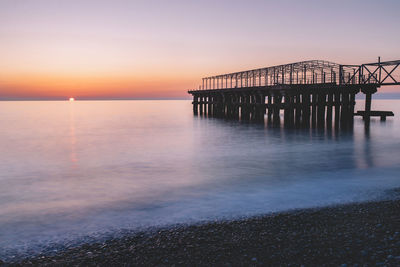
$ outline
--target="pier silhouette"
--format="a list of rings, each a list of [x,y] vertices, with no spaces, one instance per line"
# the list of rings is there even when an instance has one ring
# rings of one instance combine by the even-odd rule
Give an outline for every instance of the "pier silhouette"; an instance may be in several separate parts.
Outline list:
[[[371,116],[377,116],[384,120],[389,116],[395,115],[390,111],[371,111],[372,95],[377,92],[379,87],[390,85],[400,85],[400,60],[381,62],[379,57],[378,62],[359,65],[344,65],[322,60],[312,60],[213,76],[203,78],[199,89],[187,91],[193,96],[193,110],[194,114],[206,115],[210,117],[218,117],[245,120],[263,121],[265,116],[274,124],[280,124],[280,111],[284,110],[284,124],[289,126],[304,127],[326,127],[345,128],[352,127],[355,116],[362,116],[368,128]],[[365,110],[355,113],[355,95],[362,92],[365,96]]]

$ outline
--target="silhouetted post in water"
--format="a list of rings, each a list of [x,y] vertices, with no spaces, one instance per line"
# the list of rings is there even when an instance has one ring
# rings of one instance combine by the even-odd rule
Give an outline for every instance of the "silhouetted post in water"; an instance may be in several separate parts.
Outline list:
[[[250,120],[254,120],[255,118],[254,110],[255,106],[255,95],[253,94],[251,94],[249,98],[249,118]]]
[[[203,115],[206,116],[207,114],[207,96],[203,96]]]
[[[296,96],[295,105],[295,126],[298,127],[300,126],[301,122],[302,108],[301,103],[301,96],[297,91],[295,98]]]
[[[243,98],[243,94],[240,94],[239,97],[239,108],[238,112],[239,110],[239,115],[240,119],[242,119],[243,107],[243,100],[244,102]]]
[[[227,95],[226,94],[222,94],[221,112],[221,116],[224,118],[226,117],[226,108],[227,102],[226,104],[227,99]]]
[[[239,105],[240,97],[238,94],[234,94],[234,100],[235,98],[234,102],[235,100],[234,105],[234,117],[235,119],[239,119],[239,107],[240,109]]]
[[[245,96],[246,101],[245,103],[246,107],[245,111],[246,109],[246,120],[251,120],[251,95],[249,94]],[[249,81],[249,76],[247,76],[247,84],[251,83]]]
[[[272,94],[270,94],[272,93],[268,94],[268,118],[269,122],[271,120],[273,111],[272,106]]]
[[[206,96],[204,96],[204,113],[205,117],[208,113],[207,114],[208,110],[208,97]]]
[[[199,105],[199,112],[201,116],[203,113],[203,97],[202,96],[198,97],[200,98]]]
[[[205,96],[203,96],[203,115],[206,116],[207,114],[207,97]]]
[[[294,93],[291,94],[290,103],[290,123],[293,128],[296,124],[296,117],[297,113],[296,113],[297,95]]]
[[[340,121],[340,92],[335,92],[334,96],[335,106],[335,128],[336,130],[339,129]]]
[[[207,106],[208,104],[208,110],[207,112],[209,117],[213,116],[212,115],[212,97],[210,94],[208,97],[208,101]]]
[[[232,118],[232,114],[233,110],[232,107],[233,103],[233,99],[232,94],[229,94],[227,100],[227,117],[231,119]]]
[[[268,98],[267,94],[263,93],[263,104],[264,102],[263,111],[263,116],[267,114],[267,96]]]
[[[370,123],[370,119],[371,103],[372,97],[370,92],[367,92],[365,96],[365,116],[364,114],[365,127],[369,127]]]
[[[223,94],[223,117],[229,118],[229,111],[228,113],[229,105],[229,95],[227,94]]]
[[[215,117],[215,106],[216,98],[215,94],[211,94],[211,111],[210,115],[211,117]]]
[[[196,115],[198,115],[198,96],[195,95],[193,99],[193,113]]]
[[[284,98],[284,126],[287,127],[288,127],[290,122],[289,118],[290,102],[290,97],[288,93],[285,93]]]
[[[230,93],[229,96],[229,115],[228,115],[230,119],[233,119],[234,117],[234,109],[235,95],[232,93]],[[225,84],[226,86],[226,81]]]
[[[260,92],[258,91],[257,91],[254,96],[255,103],[254,104],[254,119],[257,121],[261,121],[259,120],[263,119],[263,114],[261,106],[262,106],[262,96]]]
[[[309,92],[305,92],[303,95],[302,103],[303,109],[302,122],[303,120],[303,127],[309,127],[310,123],[310,94]]]
[[[273,112],[273,122],[275,125],[279,125],[280,123],[280,109],[282,97],[280,94],[274,94],[273,99],[274,97]]]
[[[290,125],[293,126],[295,125],[295,114],[296,116],[295,112],[296,98],[295,94],[290,94],[290,100],[289,113],[289,117]]]
[[[242,103],[241,116],[242,120],[247,120],[249,119],[248,112],[249,108],[248,107],[248,96],[244,94],[243,96],[242,94]]]
[[[220,94],[217,95],[216,111],[216,117],[222,117],[222,106],[223,104],[222,99],[222,95]]]
[[[350,120],[350,127],[353,127],[354,121],[354,117],[355,101],[355,93],[351,93],[350,98],[350,115],[351,113]]]
[[[325,124],[325,109],[326,95],[324,92],[320,92],[318,95],[318,117],[317,126],[320,128],[324,128]]]
[[[265,96],[264,94],[260,92],[260,101],[261,99],[260,107],[260,111],[259,109],[260,115],[260,119],[264,120],[265,110],[266,110],[265,107]]]
[[[262,111],[261,107],[262,103],[262,99],[261,92],[257,91],[255,94],[255,99],[256,101],[254,109],[255,115],[256,116],[254,116],[257,121],[262,121],[260,120],[264,118],[264,113],[261,113]]]
[[[330,90],[328,93],[328,99],[326,121],[327,127],[329,130],[332,126],[332,116],[333,100],[333,94]]]
[[[253,94],[251,94],[250,97],[250,120],[255,120],[255,106],[256,96]]]
[[[224,117],[229,118],[230,118],[230,112],[229,114],[230,108],[230,95],[228,94],[224,94]]]
[[[348,105],[349,103],[349,97],[348,93],[344,92],[342,94],[342,106],[341,123],[341,127],[343,128],[347,128],[348,123],[349,109]]]
[[[213,107],[213,117],[217,117],[219,116],[218,111],[220,100],[219,98],[221,97],[217,94],[216,93],[213,97],[214,102]]]
[[[316,124],[318,128],[321,128],[322,124],[322,120],[324,120],[321,118],[322,112],[321,114],[322,108],[322,96],[321,92],[317,93],[316,94]]]
[[[238,107],[237,103],[238,99],[237,94],[233,93],[231,96],[231,116],[233,119],[237,119],[238,118],[237,113],[237,107]]]
[[[312,107],[311,121],[312,127],[314,127],[316,126],[316,120],[317,104],[317,94],[313,92],[312,93],[311,95],[312,99],[312,103],[311,101]]]

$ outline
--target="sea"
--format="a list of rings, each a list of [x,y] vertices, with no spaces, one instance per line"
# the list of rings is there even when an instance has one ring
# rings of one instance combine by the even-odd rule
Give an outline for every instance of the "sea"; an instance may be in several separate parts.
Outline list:
[[[235,121],[218,118],[209,118],[193,115],[191,100],[133,100],[127,101],[0,101],[0,259],[5,261],[38,254],[88,242],[95,242],[128,232],[180,224],[190,224],[218,220],[227,220],[291,210],[373,200],[386,199],[400,186],[400,100],[373,100],[373,110],[392,110],[396,114],[383,123],[377,118],[372,119],[368,130],[359,116],[355,118],[353,130],[344,131],[317,129],[293,129],[261,123]],[[362,110],[364,103],[358,99],[356,110]]]

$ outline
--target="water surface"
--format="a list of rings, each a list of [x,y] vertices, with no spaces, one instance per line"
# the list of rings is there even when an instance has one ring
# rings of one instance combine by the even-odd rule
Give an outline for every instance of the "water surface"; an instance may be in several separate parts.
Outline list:
[[[190,101],[142,101],[0,102],[0,238],[0,259],[23,253],[35,253],[50,245],[79,241],[84,236],[98,238],[107,233],[114,233],[124,229],[133,230],[145,227],[253,215],[298,208],[311,207],[381,198],[387,190],[400,186],[400,100],[376,100],[373,104],[376,109],[393,110],[397,116],[382,123],[377,119],[372,120],[369,133],[365,132],[361,118],[355,118],[354,131],[342,132],[316,130],[272,128],[267,125],[194,117]]]

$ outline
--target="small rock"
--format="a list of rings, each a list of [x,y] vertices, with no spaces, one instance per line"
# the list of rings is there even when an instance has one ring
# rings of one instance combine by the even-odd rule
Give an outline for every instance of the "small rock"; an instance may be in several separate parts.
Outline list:
[[[389,259],[389,260],[394,258],[393,255],[389,255],[388,254],[387,259]]]

